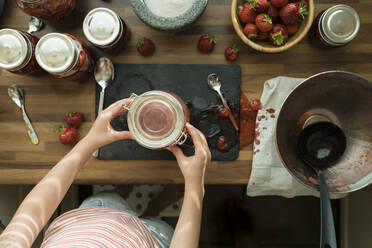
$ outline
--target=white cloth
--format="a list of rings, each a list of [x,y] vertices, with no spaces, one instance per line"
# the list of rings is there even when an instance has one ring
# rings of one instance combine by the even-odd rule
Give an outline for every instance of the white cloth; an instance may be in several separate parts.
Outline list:
[[[247,196],[277,195],[290,198],[292,197],[310,195],[320,197],[318,192],[302,184],[290,174],[284,166],[279,157],[276,149],[275,140],[275,128],[278,115],[284,101],[291,91],[305,79],[299,78],[293,78],[282,76],[265,81],[263,93],[261,97],[262,109],[258,111],[256,122],[256,132],[259,132],[258,138],[259,142],[254,143],[254,151],[251,174],[247,188]],[[337,197],[338,198],[344,196],[337,193],[337,195],[331,195],[331,198]],[[267,112],[268,109],[274,109],[274,113]]]

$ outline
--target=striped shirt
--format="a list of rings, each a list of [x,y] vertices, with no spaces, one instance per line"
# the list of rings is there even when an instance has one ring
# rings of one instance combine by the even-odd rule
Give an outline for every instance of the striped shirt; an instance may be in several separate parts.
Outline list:
[[[49,227],[45,235],[41,248],[77,247],[92,248],[112,247],[129,248],[158,248],[159,246],[157,242],[145,225],[137,217],[119,210],[105,207],[94,207],[92,208],[78,209],[67,212],[54,220]]]

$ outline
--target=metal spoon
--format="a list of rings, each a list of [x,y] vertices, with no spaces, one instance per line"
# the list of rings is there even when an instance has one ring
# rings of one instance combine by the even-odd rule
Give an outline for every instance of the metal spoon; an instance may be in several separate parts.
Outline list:
[[[43,22],[39,19],[33,16],[31,16],[29,23],[29,27],[27,33],[28,33],[32,34],[31,33],[39,31],[43,26]]]
[[[113,81],[115,73],[114,71],[114,67],[110,59],[103,57],[97,61],[94,72],[96,82],[101,86],[101,89],[99,101],[98,114],[103,110],[104,100],[105,90],[110,84]],[[98,156],[98,150],[96,150],[93,154],[94,158]]]
[[[216,91],[218,94],[224,106],[228,111],[229,113],[229,117],[236,131],[239,131],[239,128],[231,111],[226,101],[221,93],[220,88],[221,90],[221,83],[220,79],[216,74],[212,73],[213,74],[209,74],[207,80],[209,87]]]
[[[24,103],[24,94],[22,89],[21,89],[14,84],[10,86],[8,88],[8,93],[10,98],[15,102],[17,106],[21,109],[24,121],[26,126],[27,132],[33,144],[38,144],[39,142],[38,138],[27,115],[25,110]]]

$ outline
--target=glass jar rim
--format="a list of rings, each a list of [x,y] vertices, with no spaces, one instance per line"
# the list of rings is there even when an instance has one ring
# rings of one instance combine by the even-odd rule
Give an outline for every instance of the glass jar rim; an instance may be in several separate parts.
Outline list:
[[[164,91],[158,90],[152,90],[144,93],[138,96],[136,95],[133,96],[133,100],[129,106],[128,109],[127,121],[129,130],[136,141],[141,145],[147,148],[152,149],[159,149],[164,148],[177,143],[180,139],[184,132],[184,128],[186,121],[182,104],[180,102],[177,98],[168,93]],[[139,112],[137,112],[144,103],[153,101],[155,99],[166,102],[173,108],[175,120],[174,121],[174,125],[171,131],[167,136],[162,139],[158,140],[151,139],[151,137],[144,134],[142,130],[139,126],[140,124],[138,121]]]

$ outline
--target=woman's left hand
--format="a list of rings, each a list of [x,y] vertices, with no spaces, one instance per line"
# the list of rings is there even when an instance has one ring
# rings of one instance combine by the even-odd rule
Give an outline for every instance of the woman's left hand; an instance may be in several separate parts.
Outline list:
[[[96,150],[100,147],[119,140],[132,139],[132,136],[129,131],[117,131],[113,129],[110,123],[115,117],[126,112],[127,110],[123,108],[123,103],[128,105],[131,101],[131,99],[123,99],[114,103],[100,113],[94,123],[92,127],[86,136],[86,139],[89,140],[89,144],[93,146]]]

